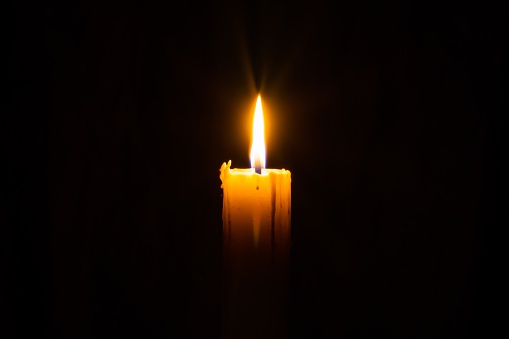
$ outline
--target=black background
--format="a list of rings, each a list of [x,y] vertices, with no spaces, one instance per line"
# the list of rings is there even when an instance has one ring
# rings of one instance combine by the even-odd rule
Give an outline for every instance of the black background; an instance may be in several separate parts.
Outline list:
[[[501,87],[507,74],[505,16],[499,8],[446,1],[439,4],[324,2],[275,4],[270,1],[197,4],[164,2],[82,1],[60,4],[50,2],[20,3],[3,9],[6,36],[3,41],[5,97],[2,101],[2,184],[0,305],[2,338],[36,338],[217,337],[220,333],[221,209],[222,201],[218,168],[231,158],[234,167],[249,167],[250,122],[257,93],[261,92],[266,114],[268,167],[292,170],[292,243],[290,336],[296,338],[479,338],[495,332],[503,324],[498,287],[502,263],[499,230],[503,226],[500,189],[501,113],[507,108]]]

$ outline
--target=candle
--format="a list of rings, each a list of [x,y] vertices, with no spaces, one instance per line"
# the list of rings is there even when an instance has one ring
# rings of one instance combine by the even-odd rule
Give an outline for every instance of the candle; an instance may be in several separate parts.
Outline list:
[[[291,188],[291,172],[284,169],[265,169],[265,154],[263,114],[260,95],[258,96],[253,123],[253,139],[250,155],[252,169],[231,169],[231,161],[222,165],[220,171],[223,193],[223,226],[224,280],[223,337],[284,337],[289,254],[290,250]]]

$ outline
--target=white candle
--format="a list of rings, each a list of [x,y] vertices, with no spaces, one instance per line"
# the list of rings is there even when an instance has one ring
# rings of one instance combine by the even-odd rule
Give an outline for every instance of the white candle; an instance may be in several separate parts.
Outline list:
[[[258,97],[253,126],[253,145],[251,149],[252,169],[231,169],[231,161],[222,165],[220,171],[223,193],[223,228],[224,278],[223,336],[228,338],[243,337],[285,337],[286,300],[290,246],[291,196],[291,173],[284,169],[265,169],[265,149],[263,131],[263,116],[260,97]]]

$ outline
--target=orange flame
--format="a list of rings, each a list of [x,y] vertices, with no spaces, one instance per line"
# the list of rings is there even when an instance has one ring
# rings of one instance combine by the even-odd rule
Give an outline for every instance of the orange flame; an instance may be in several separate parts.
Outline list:
[[[262,106],[260,94],[257,99],[257,100],[253,122],[253,129],[252,144],[250,153],[251,167],[254,168],[265,168],[266,160],[266,153],[264,135],[264,123]]]

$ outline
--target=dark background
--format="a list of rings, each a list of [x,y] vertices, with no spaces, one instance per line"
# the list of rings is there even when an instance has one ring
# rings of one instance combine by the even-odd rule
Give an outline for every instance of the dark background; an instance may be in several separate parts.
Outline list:
[[[499,8],[448,1],[438,4],[324,2],[275,4],[270,1],[174,5],[170,2],[82,1],[61,4],[50,1],[35,3],[19,2],[2,10],[5,36],[2,42],[4,88],[1,121],[3,179],[0,246],[0,330],[3,338],[116,338],[218,337],[220,332],[221,211],[222,201],[218,168],[231,158],[234,167],[249,167],[250,122],[257,93],[261,92],[266,114],[268,167],[292,170],[292,243],[290,336],[294,338],[480,338],[503,328],[499,285],[504,266],[499,229],[503,226],[501,200],[501,113],[508,108],[501,89],[507,75],[505,13]]]

